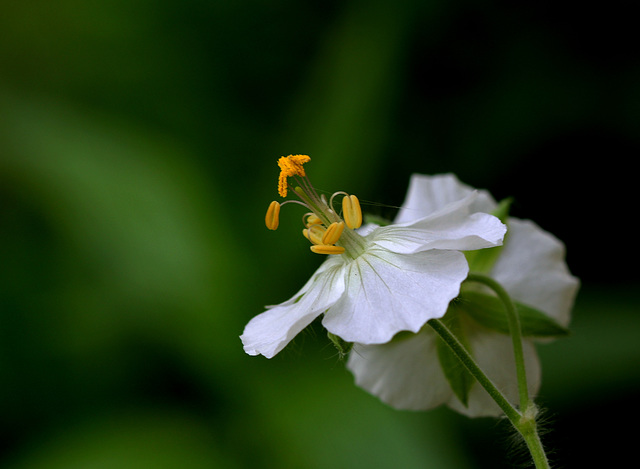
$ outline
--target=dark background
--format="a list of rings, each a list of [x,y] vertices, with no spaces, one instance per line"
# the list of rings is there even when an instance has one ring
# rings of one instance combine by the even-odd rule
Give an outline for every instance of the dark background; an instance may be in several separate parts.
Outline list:
[[[545,440],[556,467],[581,467],[585,462],[615,465],[635,452],[627,423],[639,419],[634,403],[640,388],[636,208],[640,66],[633,3],[426,1],[241,1],[62,0],[2,2],[0,30],[0,467],[12,468],[392,468],[501,468],[524,461],[505,424],[491,419],[468,420],[444,408],[425,413],[397,412],[358,389],[321,331],[314,325],[273,360],[244,355],[238,338],[246,322],[268,305],[290,298],[322,260],[308,252],[296,206],[285,206],[277,233],[264,229],[264,211],[276,194],[277,157],[295,152],[313,156],[307,170],[317,188],[355,192],[371,212],[389,217],[403,200],[410,173],[454,172],[467,184],[490,190],[498,198],[514,196],[513,215],[531,219],[566,242],[569,268],[582,280],[570,338],[539,347],[544,377],[539,401],[545,409]]]

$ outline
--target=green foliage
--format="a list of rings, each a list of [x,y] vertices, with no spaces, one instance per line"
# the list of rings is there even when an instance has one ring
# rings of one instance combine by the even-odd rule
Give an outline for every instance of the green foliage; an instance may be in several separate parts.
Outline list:
[[[457,307],[483,326],[504,334],[509,334],[508,321],[501,300],[492,295],[473,291],[465,291],[455,300]],[[568,335],[569,331],[543,312],[518,302],[514,302],[519,316],[523,337],[535,337],[540,338],[549,337],[560,337]]]
[[[468,403],[468,394],[471,387],[475,382],[475,379],[462,365],[459,360],[444,341],[439,339],[437,343],[437,350],[439,362],[447,380],[456,396],[466,407]],[[449,329],[462,344],[468,352],[473,353],[465,333],[460,312],[454,303],[450,308],[443,321]]]

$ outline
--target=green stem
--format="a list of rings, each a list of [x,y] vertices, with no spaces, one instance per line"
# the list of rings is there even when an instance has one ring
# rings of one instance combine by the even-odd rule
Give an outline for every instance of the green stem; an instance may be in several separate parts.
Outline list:
[[[522,340],[522,335],[520,322],[516,307],[511,298],[504,288],[496,281],[485,275],[470,272],[466,280],[481,283],[493,290],[504,304],[507,316],[508,324],[513,345],[519,393],[520,401],[520,407],[523,411],[528,408],[530,402],[529,398]]]
[[[463,365],[478,382],[489,394],[502,410],[514,426],[518,427],[521,416],[517,409],[509,402],[477,364],[471,355],[457,338],[440,319],[431,319],[427,323],[449,347]]]
[[[532,417],[528,416],[529,412],[525,412],[520,421],[520,426],[516,427],[522,436],[526,443],[533,460],[536,468],[541,469],[549,469],[550,467],[549,463],[537,431],[535,419],[535,406],[531,405]]]
[[[457,338],[440,319],[431,319],[427,323],[449,347],[463,365],[486,391],[502,410],[511,423],[522,436],[526,443],[537,469],[551,469],[537,432],[535,419],[536,411],[535,405],[529,401],[525,407],[523,415],[509,402],[477,364],[471,355]]]

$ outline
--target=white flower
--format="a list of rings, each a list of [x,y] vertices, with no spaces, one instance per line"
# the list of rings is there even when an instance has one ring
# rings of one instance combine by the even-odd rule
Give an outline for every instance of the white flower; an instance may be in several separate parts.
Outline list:
[[[281,195],[285,196],[288,189],[292,189],[312,212],[306,220],[305,236],[311,240],[313,252],[330,255],[297,294],[282,304],[270,307],[247,324],[241,337],[246,352],[251,355],[262,354],[269,359],[279,352],[303,329],[319,316],[323,315],[322,323],[327,330],[345,341],[363,344],[379,344],[387,342],[399,331],[418,332],[429,319],[442,317],[446,312],[449,302],[458,295],[461,284],[468,274],[468,263],[460,250],[473,250],[500,245],[507,229],[496,217],[483,213],[470,213],[470,207],[476,202],[477,194],[473,192],[423,217],[417,217],[412,221],[384,227],[373,225],[360,226],[361,215],[357,198],[345,194],[342,204],[343,219],[333,207],[332,201],[336,194],[329,201],[317,196],[301,168],[308,158],[297,154],[279,163],[282,170],[280,179]],[[266,223],[271,230],[278,226],[279,203],[273,202],[267,214]],[[288,177],[298,178],[302,189],[285,185]]]
[[[350,354],[347,366],[355,374],[356,384],[378,397],[384,402],[398,409],[424,410],[445,404],[470,417],[501,415],[501,410],[477,382],[470,389],[466,408],[456,397],[442,371],[436,350],[438,338],[428,325],[415,334],[403,334],[388,343],[377,345],[355,344]],[[499,256],[487,274],[501,284],[515,301],[531,306],[547,314],[565,328],[570,321],[570,311],[580,282],[570,274],[564,260],[564,244],[532,222],[509,218],[507,224],[509,229]],[[477,363],[512,403],[519,402],[511,337],[488,329],[467,318],[463,323],[467,342]],[[461,183],[452,175],[429,176],[413,175],[406,199],[396,221],[405,224],[467,197],[474,192],[472,188]],[[533,396],[540,386],[540,368],[533,341],[525,338],[523,343],[529,390]],[[468,205],[472,212],[492,212],[498,205],[486,191],[477,191],[477,197]]]

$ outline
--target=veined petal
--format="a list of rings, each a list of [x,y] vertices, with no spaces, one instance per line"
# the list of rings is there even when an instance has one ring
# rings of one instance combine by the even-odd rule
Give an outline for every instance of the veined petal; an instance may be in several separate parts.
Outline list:
[[[468,331],[467,338],[472,349],[474,358],[485,374],[491,379],[494,384],[512,404],[519,406],[519,396],[512,340],[510,336],[501,334],[476,327]],[[498,416],[503,415],[502,411],[485,390],[476,381],[471,388],[468,395],[468,407],[464,406],[453,394],[448,404],[451,408],[469,417]],[[529,395],[535,396],[540,386],[541,376],[540,364],[532,341],[524,340],[523,347]]]
[[[288,344],[294,337],[341,297],[345,289],[343,264],[340,259],[332,257],[327,259],[299,292],[289,300],[279,305],[272,307],[263,313],[255,317],[247,324],[241,337],[245,352],[250,355],[256,355],[261,354],[268,358],[272,358]]]
[[[449,302],[458,295],[461,283],[468,275],[468,266],[463,254],[459,252],[434,250],[416,253],[411,255],[397,254],[373,245],[363,255],[345,265],[346,293],[325,313],[323,324],[327,330],[349,342],[365,344],[378,344],[388,342],[397,332],[405,330],[416,332],[430,319],[442,317],[446,312]]]
[[[354,374],[356,384],[394,408],[402,410],[427,410],[448,402],[452,398],[453,393],[442,371],[437,356],[437,336],[428,326],[418,333],[396,338],[388,343],[379,345],[354,345],[347,363],[347,368]]]
[[[478,383],[474,383],[468,394],[468,406],[464,406],[454,394],[441,369],[436,347],[437,335],[428,327],[424,327],[418,334],[397,338],[386,344],[364,346],[357,343],[351,352],[347,366],[355,376],[356,384],[396,409],[428,410],[446,402],[454,410],[470,417],[500,416],[503,412]],[[519,405],[516,371],[511,337],[476,327],[468,328],[468,338],[474,357],[480,367],[513,405]],[[524,340],[523,347],[530,396],[535,395],[539,389],[541,372],[538,358],[532,341]]]
[[[543,230],[532,221],[509,218],[509,233],[503,249],[490,274],[496,280],[501,283],[514,300],[530,305],[546,313],[565,327],[569,324],[570,314],[580,281],[570,273],[566,264],[564,244],[553,235]]]
[[[368,236],[368,240],[393,252],[407,254],[432,249],[475,250],[500,245],[506,232],[506,226],[495,217],[485,213],[470,213],[470,205],[478,198],[478,193],[474,192],[464,198],[451,203],[438,211],[427,216],[411,222],[378,228]]]
[[[419,174],[413,174],[410,179],[407,195],[394,222],[398,224],[414,221],[436,212],[450,203],[463,199],[474,192],[473,188],[459,181],[453,173],[430,176]],[[497,204],[491,195],[486,190],[477,190],[478,195],[469,206],[470,213],[481,212],[490,213],[496,208]]]

